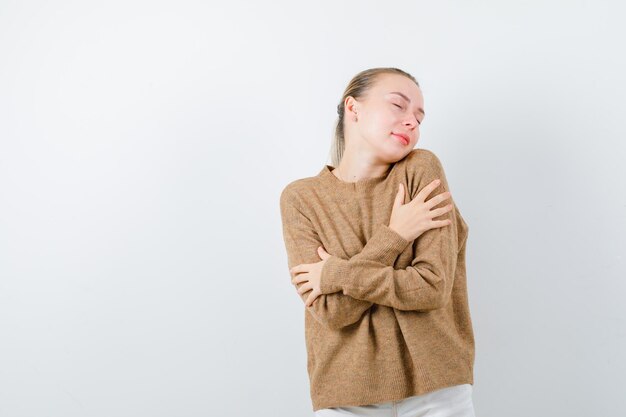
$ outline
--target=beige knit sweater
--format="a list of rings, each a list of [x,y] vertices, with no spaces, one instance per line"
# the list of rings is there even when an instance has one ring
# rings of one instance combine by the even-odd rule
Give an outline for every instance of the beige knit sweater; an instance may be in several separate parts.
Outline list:
[[[280,196],[280,208],[289,269],[298,264],[320,262],[316,247],[322,245],[330,255],[321,272],[321,294],[305,312],[305,337],[310,388],[313,410],[330,407],[363,405],[393,401],[459,384],[473,384],[474,338],[470,315],[466,282],[465,252],[468,228],[457,207],[433,220],[453,219],[450,225],[428,230],[411,243],[388,227],[394,199],[401,182],[405,188],[405,203],[411,201],[422,188],[438,177],[442,183],[428,196],[427,200],[449,189],[440,160],[433,152],[425,149],[414,149],[405,158],[392,165],[384,176],[352,182],[341,181],[331,172],[332,167],[326,164],[317,176],[295,180],[285,187]],[[438,208],[454,202],[453,196],[432,208]],[[299,295],[304,302],[311,292]]]

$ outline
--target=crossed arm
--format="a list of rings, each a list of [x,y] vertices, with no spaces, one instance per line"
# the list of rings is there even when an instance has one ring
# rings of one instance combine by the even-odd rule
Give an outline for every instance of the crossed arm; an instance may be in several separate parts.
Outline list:
[[[281,207],[283,226],[283,233],[287,251],[289,268],[304,263],[315,263],[321,261],[317,253],[317,248],[323,245],[311,222],[291,203],[281,197]],[[359,299],[344,294],[339,290],[320,294],[314,302],[306,308],[320,323],[332,329],[339,329],[352,324],[359,320],[363,313],[373,305],[373,301]],[[374,233],[361,252],[350,259],[368,259],[373,262],[391,266],[409,242],[386,226],[381,224],[376,229]],[[299,295],[304,302],[310,293],[306,292]],[[326,264],[335,257],[327,259]]]
[[[374,232],[360,253],[347,260],[333,255],[327,259],[321,271],[320,281],[321,295],[307,309],[320,323],[332,329],[340,329],[356,322],[374,303],[402,310],[427,311],[443,307],[451,295],[458,251],[457,223],[455,217],[456,209],[441,216],[451,217],[452,224],[424,232],[417,240],[415,254],[410,266],[403,269],[394,269],[395,261],[410,242],[384,224],[375,225]],[[280,201],[284,238],[287,249],[289,268],[304,263],[313,263],[321,261],[317,253],[317,248],[323,245],[312,223],[299,209],[291,194],[283,192]],[[438,194],[449,190],[442,168],[438,165],[439,169],[427,171],[420,181],[419,189],[438,177],[442,183],[432,192]],[[309,294],[305,292],[299,296],[305,301]],[[445,205],[444,201],[432,209]]]

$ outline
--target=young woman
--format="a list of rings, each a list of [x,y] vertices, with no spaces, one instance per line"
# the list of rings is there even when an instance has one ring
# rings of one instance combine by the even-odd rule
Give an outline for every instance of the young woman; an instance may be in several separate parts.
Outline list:
[[[474,341],[466,284],[465,254],[468,227],[452,199],[443,168],[437,156],[427,149],[414,149],[425,114],[421,89],[414,77],[398,68],[374,68],[360,72],[350,82],[339,105],[332,166],[326,164],[316,176],[299,179],[288,184],[281,193],[280,202],[283,231],[292,281],[305,305],[305,336],[312,405],[316,416],[459,416],[474,416],[472,396],[474,355]]]

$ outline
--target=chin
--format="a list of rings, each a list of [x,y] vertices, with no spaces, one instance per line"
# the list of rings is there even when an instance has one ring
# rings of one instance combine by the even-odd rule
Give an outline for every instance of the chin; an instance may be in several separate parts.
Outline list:
[[[405,148],[401,149],[396,148],[391,150],[387,149],[384,155],[383,159],[388,163],[395,163],[401,160],[407,156],[413,149],[409,143]]]

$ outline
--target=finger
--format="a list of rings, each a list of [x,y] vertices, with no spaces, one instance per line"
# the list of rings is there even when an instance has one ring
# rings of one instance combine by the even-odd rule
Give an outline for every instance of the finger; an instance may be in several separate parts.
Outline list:
[[[452,197],[450,191],[446,191],[437,195],[425,202],[426,203],[428,208],[431,208],[437,205],[441,202]]]
[[[302,294],[310,290],[311,288],[311,286],[308,282],[304,284],[297,290],[298,294]]]
[[[451,224],[453,220],[449,219],[445,219],[447,220],[435,220],[431,221],[431,224],[433,228],[443,227]]]
[[[307,274],[303,274],[305,273],[298,275],[297,275],[292,278],[291,281],[294,284],[299,284],[297,283],[308,281],[308,279]]]
[[[308,265],[310,264],[299,264],[290,269],[290,273],[295,274],[302,272],[307,272],[308,270]]]
[[[318,249],[318,254],[322,260],[328,259],[331,255],[323,249],[319,250]]]
[[[317,298],[317,294],[315,294],[315,291],[312,291],[310,295],[308,297],[306,301],[306,306],[308,307],[312,305],[313,301]]]
[[[435,179],[437,180],[434,180],[419,191],[414,200],[419,199],[419,201],[423,202],[428,195],[438,186],[439,186],[441,182],[439,179]]]
[[[432,210],[429,212],[431,216],[431,219],[442,215],[452,210],[453,206],[453,204],[448,204],[446,206]]]

